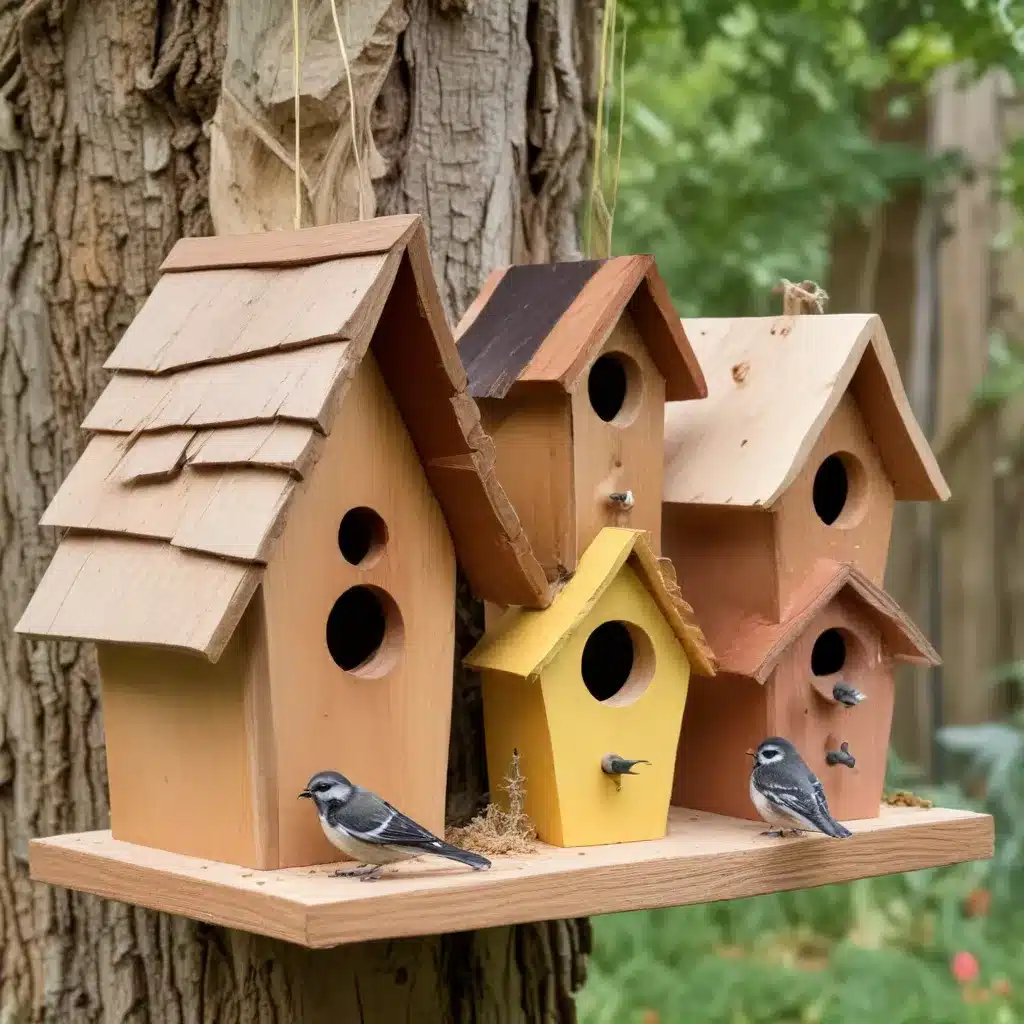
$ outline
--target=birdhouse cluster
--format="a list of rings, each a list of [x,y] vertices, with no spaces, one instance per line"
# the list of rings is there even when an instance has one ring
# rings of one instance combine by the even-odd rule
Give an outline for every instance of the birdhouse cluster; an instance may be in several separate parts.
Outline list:
[[[419,218],[397,217],[303,231],[181,240],[168,255],[156,286],[105,365],[113,374],[83,423],[90,439],[41,521],[62,531],[55,555],[16,628],[31,637],[93,641],[98,651],[114,839],[260,870],[328,863],[339,857],[299,794],[316,771],[336,769],[442,835],[453,683],[456,566],[487,609],[487,631],[464,662],[481,676],[487,760],[493,799],[515,754],[525,779],[527,812],[542,841],[560,847],[629,842],[663,837],[671,804],[752,819],[747,750],[769,735],[788,736],[823,783],[836,818],[878,815],[898,661],[937,664],[936,651],[882,588],[895,500],[944,500],[949,491],[911,411],[880,319],[858,314],[681,321],[649,255],[496,270],[454,332],[445,319]]]

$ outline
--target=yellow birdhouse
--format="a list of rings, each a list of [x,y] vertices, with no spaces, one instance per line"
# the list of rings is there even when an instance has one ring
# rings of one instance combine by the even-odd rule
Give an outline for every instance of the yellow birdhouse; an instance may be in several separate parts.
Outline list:
[[[645,531],[605,527],[586,549],[576,572],[546,610],[509,609],[465,659],[466,666],[482,671],[485,734],[491,791],[496,791],[517,750],[525,783],[525,809],[542,841],[558,846],[580,846],[655,839],[665,835],[677,747],[691,669],[713,676],[713,656],[678,589],[671,563],[655,556]],[[610,756],[621,761],[640,761],[627,776]]]

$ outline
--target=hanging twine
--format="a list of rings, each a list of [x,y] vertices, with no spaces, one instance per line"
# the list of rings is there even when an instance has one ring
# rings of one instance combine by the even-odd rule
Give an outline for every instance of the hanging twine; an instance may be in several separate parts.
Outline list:
[[[783,294],[783,315],[812,314],[823,314],[829,295],[818,285],[814,281],[806,280],[796,284],[786,279],[781,279],[780,284],[773,289],[773,294]]]
[[[295,229],[302,229],[301,155],[300,136],[300,84],[301,80],[300,65],[300,33],[299,0],[293,0],[292,7],[294,117],[294,216],[293,221]]]
[[[293,222],[296,229],[302,228],[302,176],[301,153],[300,98],[301,77],[299,0],[292,0],[292,18],[294,61],[293,73],[294,109],[294,213]],[[355,96],[350,63],[340,23],[336,0],[330,0],[333,22],[345,72],[349,97],[349,114],[353,151],[357,175],[358,201],[358,217],[361,222],[365,217],[365,208],[362,184],[362,172],[355,105]]]

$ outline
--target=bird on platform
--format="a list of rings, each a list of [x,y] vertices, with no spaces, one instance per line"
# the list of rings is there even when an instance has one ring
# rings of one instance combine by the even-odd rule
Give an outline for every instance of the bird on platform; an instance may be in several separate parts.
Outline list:
[[[837,681],[833,688],[833,697],[837,702],[849,707],[854,707],[866,699],[866,696],[854,687],[841,681]]]
[[[322,771],[313,775],[299,797],[312,800],[316,808],[321,828],[330,843],[360,863],[355,869],[335,871],[337,877],[358,877],[365,881],[377,879],[386,865],[428,854],[452,860],[477,870],[488,869],[492,864],[487,858],[451,845],[434,835],[372,792],[355,784],[338,772]]]
[[[787,830],[793,832],[818,831],[832,838],[849,838],[853,834],[831,816],[822,784],[804,761],[793,744],[785,738],[772,737],[763,741],[756,750],[746,752],[754,759],[750,780],[750,797],[759,814],[772,828],[762,834],[783,836]]]
[[[631,769],[639,764],[651,765],[649,761],[640,759],[628,759],[614,753],[608,753],[601,758],[601,770],[615,781],[617,789],[621,789],[621,775],[637,775]]]

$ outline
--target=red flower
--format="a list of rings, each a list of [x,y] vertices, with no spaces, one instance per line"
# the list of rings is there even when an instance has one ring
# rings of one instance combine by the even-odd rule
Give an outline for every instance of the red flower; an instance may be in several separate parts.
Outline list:
[[[960,951],[955,954],[951,962],[951,971],[956,980],[961,984],[966,984],[972,982],[978,978],[980,971],[980,966],[976,957],[968,951]]]

